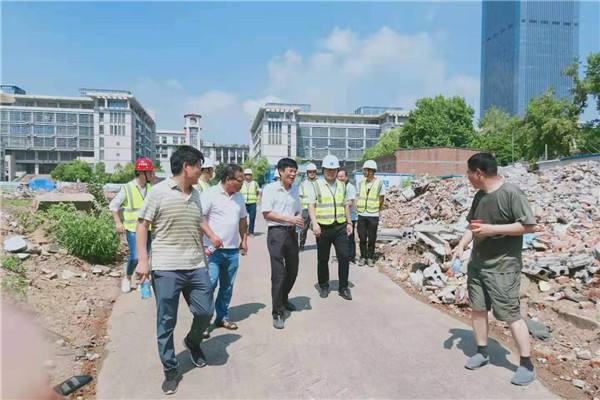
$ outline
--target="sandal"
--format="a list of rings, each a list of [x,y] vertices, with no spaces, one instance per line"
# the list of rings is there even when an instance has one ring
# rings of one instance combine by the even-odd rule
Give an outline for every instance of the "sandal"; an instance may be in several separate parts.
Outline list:
[[[235,323],[228,320],[221,320],[217,325],[217,326],[222,327],[229,330],[237,330],[238,328],[238,327]]]

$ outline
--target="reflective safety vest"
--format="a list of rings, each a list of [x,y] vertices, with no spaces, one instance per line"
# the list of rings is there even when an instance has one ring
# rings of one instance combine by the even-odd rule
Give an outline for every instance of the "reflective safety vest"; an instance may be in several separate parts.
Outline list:
[[[135,232],[138,219],[138,213],[142,206],[144,198],[138,186],[136,181],[131,181],[124,185],[126,197],[125,203],[123,205],[123,217],[124,221],[123,224],[126,230],[131,232]],[[151,187],[151,183],[146,183],[146,195],[150,194]]]
[[[201,193],[211,187],[209,183],[204,181],[201,179],[199,179],[198,184],[193,186]]]
[[[299,195],[301,202],[302,209],[308,209],[308,197],[309,193],[311,190],[316,193],[316,187],[315,189],[316,181],[317,180],[311,181],[307,179],[302,182],[299,188]]]
[[[332,190],[330,186],[325,179],[318,179],[315,186],[317,202],[316,203],[316,214],[317,222],[322,225],[331,225],[334,223],[345,223],[346,221],[344,202],[346,194],[346,184],[338,180],[337,183],[335,193]]]
[[[369,188],[367,188],[368,182],[364,178],[359,185],[359,191],[357,203],[357,212],[360,213],[368,212],[369,213],[379,213],[379,199],[381,191],[383,184],[383,182],[377,179],[374,180]]]
[[[258,185],[256,181],[252,181],[249,183],[246,181],[244,181],[241,190],[242,195],[244,196],[245,202],[247,204],[255,204],[257,201],[258,189]]]

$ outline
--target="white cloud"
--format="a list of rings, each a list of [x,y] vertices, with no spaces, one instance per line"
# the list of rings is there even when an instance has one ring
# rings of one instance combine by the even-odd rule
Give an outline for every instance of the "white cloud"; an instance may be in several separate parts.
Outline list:
[[[266,80],[255,93],[244,95],[214,88],[198,93],[189,91],[184,84],[173,78],[161,81],[145,78],[139,79],[134,86],[134,93],[147,106],[157,110],[157,126],[163,129],[180,129],[183,124],[183,115],[188,112],[201,113],[204,138],[222,143],[247,143],[249,139],[249,129],[259,107],[268,102],[282,102],[311,103],[315,111],[351,112],[360,105],[400,106],[408,109],[412,108],[417,99],[440,94],[447,96],[463,96],[472,107],[479,104],[479,79],[475,76],[449,73],[442,51],[443,45],[437,36],[426,32],[411,34],[404,34],[386,26],[368,35],[361,35],[350,30],[335,27],[327,36],[316,41],[314,51],[304,54],[293,48],[274,56],[265,64]]]

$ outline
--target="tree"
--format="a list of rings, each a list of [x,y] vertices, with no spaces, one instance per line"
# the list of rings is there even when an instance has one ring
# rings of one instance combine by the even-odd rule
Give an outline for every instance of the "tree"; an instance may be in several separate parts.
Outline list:
[[[465,103],[463,98],[458,97],[446,98],[439,95],[434,98],[421,98],[416,103],[416,109],[410,112],[408,119],[401,131],[399,139],[399,147],[410,148],[437,146],[467,147],[472,141],[474,136],[473,123],[474,109]]]
[[[51,172],[51,176],[55,181],[76,182],[78,181],[83,182],[89,182],[92,178],[94,174],[91,166],[85,162],[81,160],[74,160],[73,162],[66,164],[60,164]]]
[[[113,173],[110,178],[110,183],[127,183],[135,178],[135,172],[133,163],[128,163],[123,166],[119,164],[115,164],[115,169]]]
[[[580,129],[580,133],[577,142],[577,147],[579,151],[586,153],[600,153],[600,121],[596,120],[597,121],[586,122]]]
[[[155,160],[151,163],[153,163],[153,165],[155,172],[163,172],[163,170],[161,164],[159,160]]]
[[[388,131],[383,134],[380,138],[376,145],[370,148],[366,149],[363,155],[362,160],[374,159],[386,155],[393,154],[394,151],[399,148],[399,140],[401,133],[401,128],[397,128]]]
[[[261,187],[265,182],[265,176],[270,167],[269,163],[266,157],[262,157],[259,159],[247,159],[242,166],[242,168],[249,168],[253,170],[253,176]]]
[[[588,54],[587,63],[583,68],[583,78],[579,78],[579,70],[580,62],[575,63],[566,68],[565,75],[571,77],[574,85],[572,90],[574,105],[578,108],[578,112],[581,113],[587,107],[587,103],[589,96],[595,98],[597,111],[600,111],[600,52]]]
[[[571,146],[578,134],[577,118],[578,114],[574,109],[573,104],[566,99],[555,99],[554,92],[551,88],[543,94],[532,99],[528,105],[527,110],[519,130],[519,144],[525,158],[531,162],[535,162],[544,155],[547,145],[548,157],[558,157],[570,155]]]
[[[521,158],[521,152],[517,144],[520,120],[518,117],[513,117],[498,108],[492,107],[479,122],[480,132],[475,134],[474,139],[471,145],[472,147],[488,151],[494,154],[501,165],[506,165]]]

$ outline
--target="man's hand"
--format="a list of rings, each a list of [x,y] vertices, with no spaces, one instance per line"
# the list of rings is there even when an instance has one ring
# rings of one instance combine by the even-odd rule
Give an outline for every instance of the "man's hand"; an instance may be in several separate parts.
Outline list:
[[[353,225],[349,223],[347,224],[346,225],[346,229],[347,235],[351,235],[353,231]]]
[[[462,259],[464,251],[463,246],[459,243],[450,253],[451,257],[451,261],[453,261],[456,259]]]
[[[248,252],[248,245],[247,241],[242,241],[242,242],[239,247],[240,249],[241,255],[246,256]]]
[[[215,248],[216,249],[220,248],[223,246],[223,242],[221,238],[216,235],[213,236],[209,238],[209,239],[211,243]]]
[[[489,224],[477,224],[472,226],[471,231],[475,236],[480,237],[484,237],[493,236],[497,234],[495,227],[495,225]]]
[[[135,269],[136,274],[140,280],[140,284],[144,283],[147,280],[149,280],[150,270],[150,268],[148,260],[138,260],[138,263]]]
[[[320,237],[321,233],[321,229],[318,223],[313,223],[312,225],[312,229],[313,233],[317,238]]]
[[[288,222],[293,224],[294,225],[302,228],[303,226],[304,228],[304,219],[301,217],[303,216],[295,215],[297,216],[290,217],[288,221]]]
[[[120,234],[123,234],[125,232],[125,228],[123,224],[121,223],[117,223],[116,226],[116,232]]]

